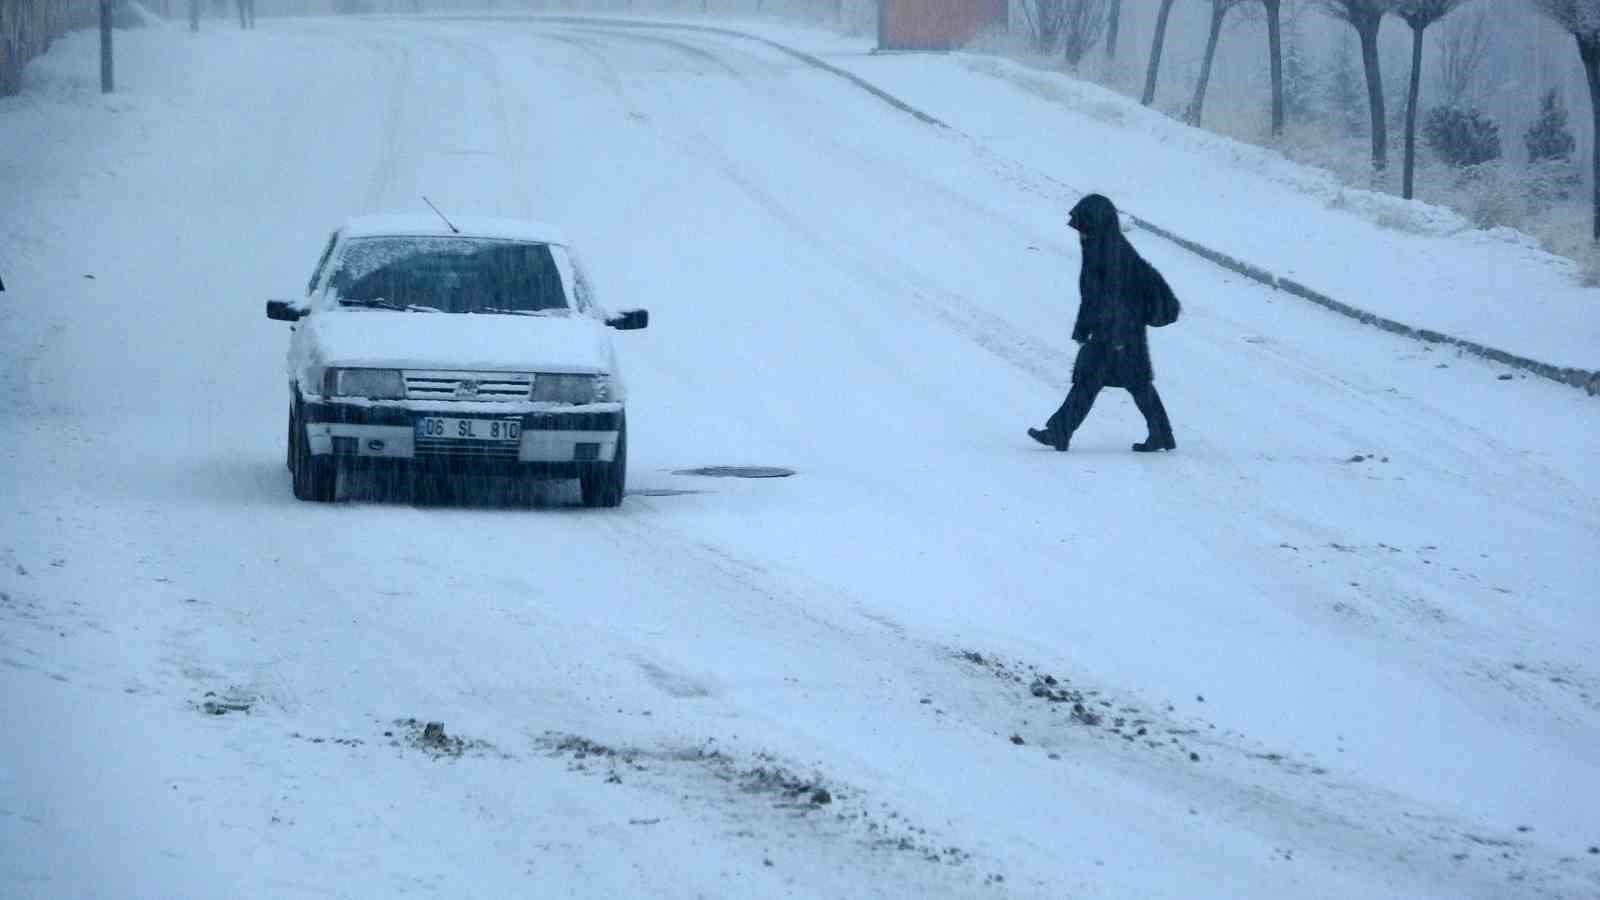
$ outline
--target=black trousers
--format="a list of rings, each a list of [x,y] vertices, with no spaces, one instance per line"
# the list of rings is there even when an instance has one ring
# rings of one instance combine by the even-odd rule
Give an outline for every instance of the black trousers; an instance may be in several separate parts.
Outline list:
[[[1068,440],[1086,418],[1104,385],[1103,380],[1090,377],[1074,383],[1061,406],[1047,421],[1045,430],[1058,440]],[[1146,420],[1149,438],[1160,441],[1172,437],[1170,420],[1152,381],[1127,388],[1139,410]]]

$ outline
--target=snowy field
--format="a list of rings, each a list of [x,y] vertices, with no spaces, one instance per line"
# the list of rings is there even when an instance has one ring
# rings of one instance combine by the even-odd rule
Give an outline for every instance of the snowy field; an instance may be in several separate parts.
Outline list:
[[[1144,425],[1124,392],[1106,392],[1067,455],[1041,449],[1024,436],[1059,404],[1070,374],[1078,249],[1063,220],[1078,191],[1100,187],[1135,213],[1360,306],[1557,364],[1596,368],[1594,302],[1552,258],[1493,236],[1380,227],[1290,178],[1171,137],[1111,94],[1087,106],[1029,86],[1031,75],[961,57],[865,57],[847,39],[768,27],[957,126],[933,129],[844,80],[755,42],[701,34],[547,22],[263,20],[255,32],[175,27],[118,33],[118,94],[100,96],[93,34],[72,35],[30,66],[27,90],[0,108],[0,717],[0,895],[22,897],[1592,897],[1600,893],[1600,407],[1585,393],[1366,327],[1245,281],[1139,231],[1129,235],[1184,298],[1184,320],[1151,336],[1159,386],[1176,423],[1176,454],[1129,454]],[[650,330],[616,336],[629,378],[630,495],[618,511],[580,510],[573,485],[510,492],[480,484],[448,503],[421,502],[354,482],[332,507],[293,501],[284,464],[286,325],[264,319],[264,300],[298,296],[329,229],[351,213],[421,210],[424,193],[446,210],[546,219],[573,237],[609,306],[650,308]],[[715,464],[791,467],[783,480],[710,479],[677,473]],[[1042,102],[1061,120],[1048,130],[1021,119]]]

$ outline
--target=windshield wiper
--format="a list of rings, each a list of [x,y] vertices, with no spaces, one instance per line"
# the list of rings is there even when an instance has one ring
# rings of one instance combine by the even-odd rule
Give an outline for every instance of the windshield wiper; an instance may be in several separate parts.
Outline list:
[[[468,312],[475,313],[522,315],[527,316],[544,316],[566,312],[566,310],[554,308],[536,309],[518,309],[494,307],[480,307]]]
[[[435,307],[412,304],[408,305],[402,305],[382,298],[366,299],[342,298],[338,301],[342,305],[384,309],[397,311],[442,313],[444,311]]]

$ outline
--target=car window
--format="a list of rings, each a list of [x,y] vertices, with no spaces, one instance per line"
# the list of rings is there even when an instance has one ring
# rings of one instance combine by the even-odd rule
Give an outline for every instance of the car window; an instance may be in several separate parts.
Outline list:
[[[330,285],[337,300],[344,305],[458,313],[536,313],[571,310],[559,269],[547,244],[460,237],[398,236],[365,238],[349,241],[341,254]]]
[[[338,232],[334,231],[331,235],[310,278],[307,289],[308,295],[314,293],[337,243]]]

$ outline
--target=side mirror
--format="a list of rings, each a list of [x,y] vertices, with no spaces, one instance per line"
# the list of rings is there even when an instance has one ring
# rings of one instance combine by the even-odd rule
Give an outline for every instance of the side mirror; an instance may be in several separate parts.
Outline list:
[[[281,321],[297,321],[304,315],[304,311],[293,301],[281,300],[268,300],[266,306],[266,314],[269,319]]]
[[[648,328],[649,315],[647,310],[641,309],[625,310],[618,315],[607,317],[606,324],[611,327],[620,330],[636,330]]]

